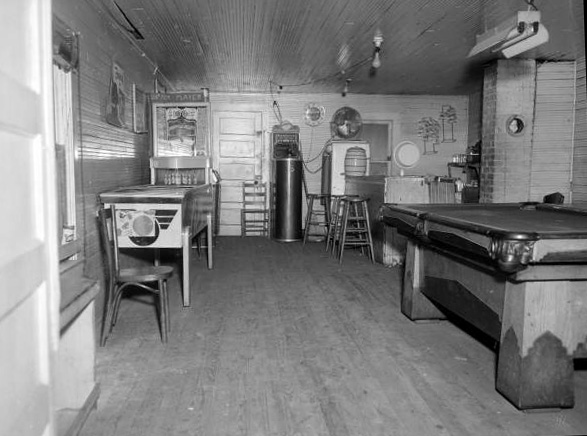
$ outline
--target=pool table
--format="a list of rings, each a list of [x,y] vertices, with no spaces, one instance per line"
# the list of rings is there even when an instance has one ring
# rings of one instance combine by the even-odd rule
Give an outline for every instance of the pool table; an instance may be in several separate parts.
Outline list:
[[[573,358],[587,358],[587,207],[530,203],[501,204],[382,204],[378,218],[408,238],[401,301],[401,311],[412,320],[443,319],[449,316],[457,316],[499,342],[496,379],[496,388],[520,410],[574,407]]]

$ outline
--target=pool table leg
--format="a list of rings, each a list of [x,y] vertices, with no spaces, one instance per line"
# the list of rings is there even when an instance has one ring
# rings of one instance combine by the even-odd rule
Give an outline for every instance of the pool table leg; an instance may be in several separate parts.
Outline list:
[[[508,281],[506,285],[497,373],[496,388],[519,409],[550,408],[565,408],[574,406],[573,374],[574,327],[571,307],[575,283],[568,281],[546,281],[513,283]]]
[[[424,259],[423,248],[412,240],[408,240],[406,252],[405,267],[402,287],[401,306],[402,313],[412,320],[445,319],[445,315],[421,292],[424,286]]]

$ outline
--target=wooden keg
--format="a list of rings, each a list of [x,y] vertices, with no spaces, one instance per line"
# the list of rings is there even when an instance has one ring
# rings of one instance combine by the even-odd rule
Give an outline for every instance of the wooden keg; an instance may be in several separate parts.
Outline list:
[[[352,147],[347,150],[345,157],[345,175],[350,176],[365,176],[367,169],[367,160],[366,149],[359,147]]]

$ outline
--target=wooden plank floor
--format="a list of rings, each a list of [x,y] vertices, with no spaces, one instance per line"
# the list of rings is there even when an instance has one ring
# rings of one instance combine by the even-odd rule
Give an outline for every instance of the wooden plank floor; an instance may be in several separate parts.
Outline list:
[[[97,350],[97,375],[102,391],[98,407],[89,417],[81,436],[243,435],[256,436],[485,435],[566,435],[587,433],[587,370],[575,371],[576,408],[545,413],[524,413],[517,410],[494,390],[495,354],[492,349],[449,322],[414,324],[399,312],[400,269],[370,264],[366,258],[350,251],[342,267],[323,252],[323,244],[278,243],[264,238],[220,237],[215,252],[215,270],[205,270],[204,258],[193,261],[197,278],[192,290],[192,307],[182,308],[177,280],[171,286],[172,331],[167,345],[161,343],[153,309],[145,300],[124,300],[119,320],[105,348]]]

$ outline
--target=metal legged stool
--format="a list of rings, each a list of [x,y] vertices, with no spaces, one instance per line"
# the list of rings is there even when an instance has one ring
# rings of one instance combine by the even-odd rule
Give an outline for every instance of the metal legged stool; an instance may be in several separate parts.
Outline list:
[[[330,203],[329,194],[307,194],[308,205],[303,240],[303,244],[304,246],[310,236],[317,236],[321,238],[327,237],[330,217]],[[321,233],[311,233],[312,227],[322,229]]]
[[[365,248],[368,249],[371,262],[374,263],[374,254],[367,203],[370,199],[361,197],[345,197],[341,200],[342,206],[342,215],[338,256],[339,260],[339,264],[342,264],[344,251],[345,247],[361,247],[364,255]]]

